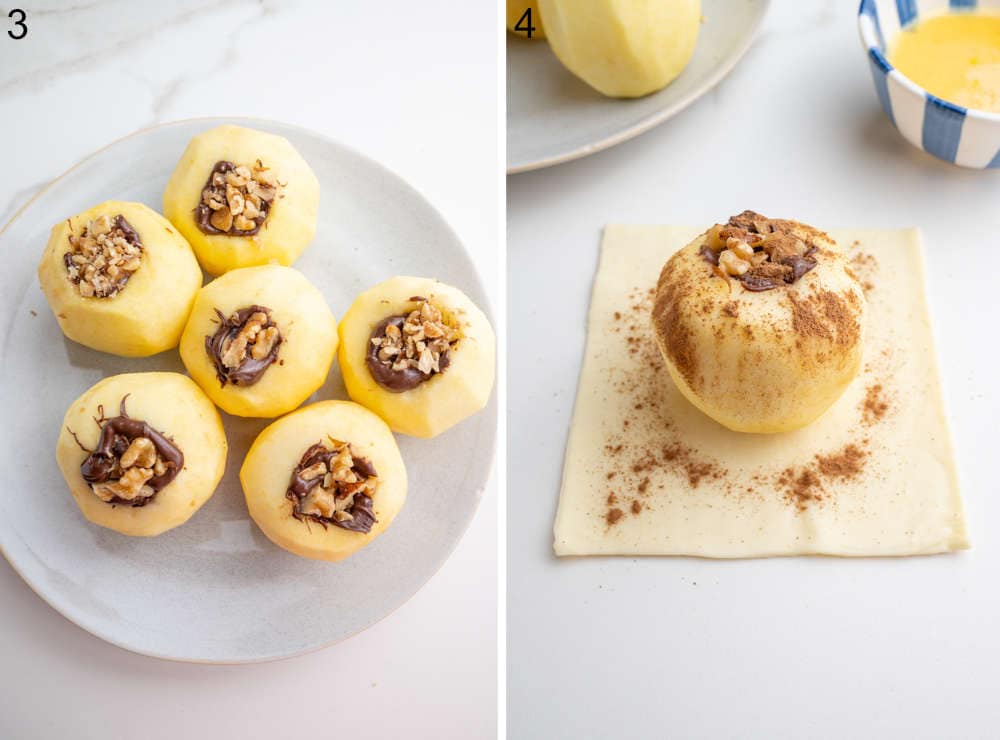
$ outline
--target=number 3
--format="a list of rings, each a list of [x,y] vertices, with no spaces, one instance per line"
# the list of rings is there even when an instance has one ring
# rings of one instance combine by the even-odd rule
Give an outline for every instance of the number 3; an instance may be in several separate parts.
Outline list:
[[[24,10],[20,9],[13,9],[8,14],[8,18],[12,20],[16,28],[20,29],[19,34],[12,30],[8,30],[7,33],[10,38],[16,40],[22,39],[27,35],[28,29],[26,23],[26,14]],[[15,18],[16,15],[20,17]]]

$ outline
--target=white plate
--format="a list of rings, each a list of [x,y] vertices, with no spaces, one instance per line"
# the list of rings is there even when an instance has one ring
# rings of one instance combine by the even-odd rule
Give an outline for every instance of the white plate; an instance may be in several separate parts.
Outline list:
[[[341,317],[359,291],[396,274],[431,275],[463,289],[484,310],[488,309],[479,277],[458,238],[426,200],[388,170],[340,144],[299,128],[261,120],[202,119],[173,123],[134,134],[91,156],[44,190],[0,232],[0,250],[6,257],[0,389],[6,421],[0,459],[6,478],[0,497],[0,548],[15,569],[40,596],[70,620],[107,641],[136,652],[169,659],[211,662],[251,662],[287,657],[331,644],[367,628],[402,604],[434,574],[458,542],[476,510],[493,461],[497,413],[495,395],[488,408],[432,441],[398,437],[411,482],[407,503],[391,527],[373,543],[341,564],[301,560],[271,544],[249,518],[236,474],[249,444],[269,420],[245,420],[223,415],[230,448],[226,476],[211,500],[185,525],[153,539],[130,538],[86,522],[76,507],[56,466],[53,454],[61,420],[68,404],[100,378],[125,371],[184,370],[176,350],[134,361],[90,350],[63,338],[38,286],[35,270],[52,224],[108,198],[141,201],[159,211],[162,189],[191,136],[228,121],[288,137],[314,169],[322,189],[317,237],[295,265],[323,292],[336,316]],[[346,397],[336,362],[327,383],[311,400]]]
[[[514,173],[550,166],[588,155],[635,137],[667,119],[707,92],[729,72],[748,49],[769,4],[769,0],[702,0],[704,20],[694,55],[684,72],[663,90],[643,98],[631,100],[612,99],[599,94],[564,68],[544,41],[529,41],[507,33],[507,172]]]

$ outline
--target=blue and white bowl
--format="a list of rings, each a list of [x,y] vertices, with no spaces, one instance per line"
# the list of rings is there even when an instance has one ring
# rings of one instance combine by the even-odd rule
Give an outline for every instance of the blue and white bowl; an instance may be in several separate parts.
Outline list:
[[[915,146],[945,161],[975,169],[1000,168],[1000,115],[963,107],[944,100],[927,92],[890,65],[886,57],[886,44],[901,28],[914,22],[923,14],[946,12],[967,12],[978,7],[1000,10],[1000,0],[861,0],[858,17],[861,40],[867,52],[877,94],[885,113],[903,136]]]

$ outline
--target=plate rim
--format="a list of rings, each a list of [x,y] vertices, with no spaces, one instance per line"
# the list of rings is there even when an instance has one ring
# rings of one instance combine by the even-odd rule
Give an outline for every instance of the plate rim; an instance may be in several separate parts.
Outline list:
[[[52,610],[72,625],[110,645],[130,653],[173,663],[205,665],[236,665],[269,663],[289,660],[326,649],[353,638],[377,625],[396,612],[426,587],[450,559],[475,519],[495,469],[499,434],[499,400],[497,383],[490,393],[498,404],[484,483],[476,488],[474,505],[471,514],[463,524],[460,532],[429,575],[414,591],[392,608],[367,625],[335,639],[290,652],[263,656],[228,659],[214,659],[177,656],[139,648],[78,622],[46,596],[22,571],[10,556],[4,543],[6,537],[0,537],[0,554],[25,585]],[[124,141],[161,129],[185,124],[254,122],[294,130],[321,140],[347,151],[394,179],[429,208],[460,247],[471,265],[476,287],[483,297],[482,310],[495,325],[493,306],[479,269],[464,243],[445,216],[428,198],[394,170],[352,146],[333,137],[304,126],[264,117],[239,115],[214,115],[183,118],[155,123],[132,131],[85,155],[40,188],[0,227],[0,239],[25,213],[40,198],[82,166]],[[30,550],[30,546],[19,533],[0,523],[0,534],[4,531],[17,538]]]
[[[726,77],[743,58],[760,34],[761,26],[770,9],[771,0],[757,0],[761,7],[761,11],[749,31],[737,47],[736,52],[728,61],[716,67],[703,85],[675,102],[641,119],[636,123],[618,132],[568,151],[513,166],[508,158],[506,174],[513,175],[547,168],[585,157],[613,147],[643,134],[684,110],[697,100],[709,92]]]

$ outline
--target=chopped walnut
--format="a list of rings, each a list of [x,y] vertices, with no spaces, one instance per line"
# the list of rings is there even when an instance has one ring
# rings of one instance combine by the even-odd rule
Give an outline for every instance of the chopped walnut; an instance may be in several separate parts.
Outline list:
[[[92,489],[103,501],[110,502],[116,499],[121,499],[127,501],[132,501],[138,498],[147,498],[153,495],[153,489],[145,485],[148,480],[153,477],[153,470],[146,468],[132,467],[122,473],[122,477],[117,480],[111,480],[106,482],[93,484]]]
[[[143,254],[143,246],[136,232],[122,215],[112,217],[105,214],[89,221],[80,235],[70,234],[69,239],[70,250],[62,257],[69,279],[76,287],[81,296],[101,298],[113,297],[121,291],[131,276],[140,268]]]
[[[196,219],[202,231],[209,234],[246,235],[256,234],[264,223],[275,200],[279,198],[284,184],[279,183],[274,173],[258,159],[253,165],[237,165],[224,161],[217,162],[209,176],[196,211]]]
[[[305,517],[351,530],[367,532],[375,521],[371,501],[378,484],[377,474],[367,461],[355,455],[350,444],[332,440],[333,450],[320,443],[309,448],[293,473],[291,483],[286,495],[293,503],[293,515],[297,518]]]
[[[272,318],[272,309],[265,306],[253,305],[238,309],[227,316],[216,308],[220,326],[214,334],[205,337],[206,351],[215,366],[220,383],[224,386],[228,383],[246,386],[257,383],[273,362],[277,361],[278,349],[283,341],[282,333]]]
[[[143,437],[139,437],[133,440],[125,452],[121,457],[120,464],[123,469],[130,468],[134,466],[138,466],[142,468],[152,468],[157,461],[157,457],[155,447],[153,443],[150,439]]]
[[[327,474],[328,470],[326,463],[322,461],[319,461],[299,472],[299,474],[303,480],[310,481],[325,475]]]
[[[125,409],[126,394],[119,403],[119,415],[110,418],[105,416],[103,406],[97,406],[101,418],[94,418],[100,429],[100,440],[94,449],[88,449],[82,445],[73,430],[67,429],[87,455],[80,465],[80,475],[90,486],[93,493],[109,504],[128,504],[134,507],[144,506],[179,474],[184,465],[184,455],[174,442],[145,422],[128,416]]]
[[[722,251],[719,256],[719,268],[728,275],[735,276],[740,276],[747,272],[751,267],[751,263],[745,259],[741,259],[735,252],[727,249]]]
[[[266,313],[258,311],[252,314],[235,337],[227,339],[223,344],[223,349],[221,358],[225,367],[232,369],[240,366],[248,355],[248,345],[256,346],[256,342],[258,335],[269,320]]]
[[[813,255],[815,249],[789,230],[787,222],[767,219],[749,210],[732,218],[726,225],[717,224],[710,229],[701,248],[701,254],[716,267],[716,273],[725,278],[737,277],[746,289],[758,292],[793,283],[815,267],[817,262]]]
[[[762,248],[764,252],[768,254],[771,262],[780,264],[793,257],[799,257],[804,256],[807,250],[805,243],[794,235],[775,233],[764,242]]]
[[[167,469],[165,462],[158,454],[153,441],[145,437],[137,437],[131,441],[128,447],[121,455],[113,469],[109,480],[92,484],[91,488],[96,495],[106,502],[113,502],[117,500],[128,502],[151,498],[155,494],[156,490],[147,484],[153,477],[163,475]]]
[[[401,327],[388,322],[382,335],[371,337],[371,344],[379,349],[375,356],[383,365],[397,372],[413,368],[426,376],[442,372],[442,357],[454,348],[460,337],[459,332],[432,303],[424,299],[419,299],[419,306],[404,317]]]
[[[262,330],[257,336],[250,350],[251,357],[256,360],[260,360],[268,356],[281,336],[276,326],[268,326]]]

